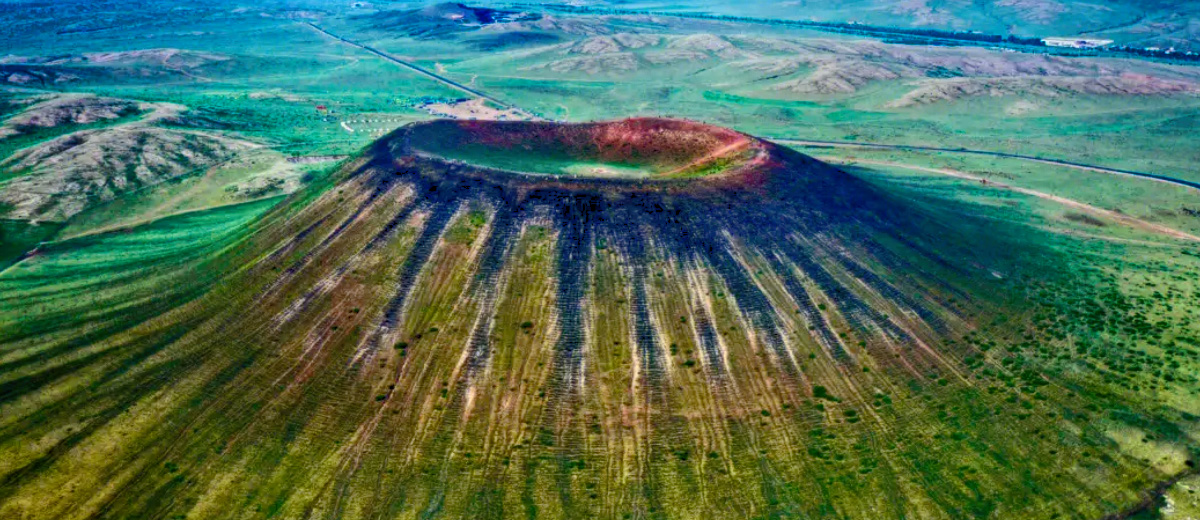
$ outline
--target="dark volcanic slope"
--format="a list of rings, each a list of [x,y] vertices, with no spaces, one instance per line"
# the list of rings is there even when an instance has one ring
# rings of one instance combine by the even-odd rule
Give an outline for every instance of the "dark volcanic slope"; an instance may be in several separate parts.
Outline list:
[[[152,264],[112,266],[108,280],[38,269],[63,249],[27,260],[0,278],[0,302],[19,297],[36,312],[0,320],[0,517],[13,518],[111,517],[262,518],[1094,518],[1138,504],[1141,491],[1185,469],[1186,437],[1155,408],[1122,413],[1127,393],[1054,368],[1037,352],[1068,337],[1013,283],[1028,268],[1034,289],[1054,292],[1048,254],[1007,241],[1000,232],[968,241],[967,220],[890,195],[838,169],[748,136],[688,122],[647,119],[594,124],[435,122],[407,126],[378,142],[331,183],[306,190],[244,229],[198,251],[186,247]],[[522,165],[532,157],[672,171],[704,163],[686,175],[621,176],[490,170],[467,161]],[[1101,325],[1126,316],[1091,315]],[[469,144],[473,153],[444,159]]]

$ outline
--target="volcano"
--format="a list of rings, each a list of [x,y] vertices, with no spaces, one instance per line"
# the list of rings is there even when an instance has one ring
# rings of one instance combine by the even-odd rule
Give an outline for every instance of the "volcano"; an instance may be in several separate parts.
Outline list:
[[[462,162],[489,169],[521,174],[598,178],[660,180],[694,178],[750,170],[771,156],[764,143],[730,130],[684,121],[653,119],[634,119],[624,121],[567,125],[535,122],[434,122],[411,128],[405,136],[407,147],[402,153]]]
[[[1080,426],[1118,395],[1064,384],[1032,362],[1012,361],[1041,334],[1027,324],[1042,315],[1021,287],[1054,277],[1052,253],[1009,240],[996,223],[981,237],[975,221],[750,135],[686,120],[632,119],[597,123],[434,121],[405,126],[373,144],[332,178],[303,190],[203,254],[154,266],[155,273],[183,273],[98,317],[58,314],[12,327],[2,335],[7,371],[52,359],[51,367],[0,386],[0,402],[9,406],[0,439],[21,445],[20,455],[0,463],[6,477],[0,496],[8,517],[88,517],[473,518],[878,518],[1100,517],[1142,501],[1141,492],[1176,470],[1122,455],[1109,438]],[[57,498],[34,503],[20,500],[46,492]],[[1140,428],[1171,426],[1141,417]]]

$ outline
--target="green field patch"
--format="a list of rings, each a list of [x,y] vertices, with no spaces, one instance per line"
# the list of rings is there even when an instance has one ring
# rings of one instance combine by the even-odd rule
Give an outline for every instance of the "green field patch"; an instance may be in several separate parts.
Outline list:
[[[76,215],[67,222],[62,234],[67,237],[118,227],[125,227],[181,213],[237,204],[286,194],[300,187],[326,179],[338,163],[323,163],[300,165],[288,163],[279,154],[269,151],[258,151],[245,154],[230,162],[192,174],[178,177],[125,195]]]
[[[779,107],[794,108],[815,108],[825,106],[822,104],[814,101],[773,99],[742,96],[726,92],[707,90],[702,93],[703,100],[715,102],[723,102],[744,105],[755,105]]]
[[[0,219],[0,269],[6,268],[27,252],[35,248],[42,242],[51,238],[61,229],[62,225],[55,223],[44,223],[36,224],[22,220]]]

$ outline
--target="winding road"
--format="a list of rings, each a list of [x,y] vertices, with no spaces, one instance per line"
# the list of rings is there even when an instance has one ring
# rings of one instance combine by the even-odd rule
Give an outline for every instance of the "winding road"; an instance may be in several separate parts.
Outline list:
[[[1159,174],[1091,165],[1070,161],[1003,152],[957,148],[844,141],[811,140],[775,137],[764,137],[764,139],[783,145],[886,149],[970,154],[1022,160],[1054,165],[1101,173],[1127,176],[1174,184],[1200,191],[1200,182],[1186,180]],[[475,97],[489,101],[504,108],[527,114],[531,113],[523,109],[412,63],[371,47],[346,38],[331,32],[311,22],[305,23],[313,29],[333,39],[368,52]]]
[[[901,168],[929,173],[934,173],[977,182],[984,181],[992,188],[1005,189],[1039,198],[1094,215],[1108,219],[1129,227],[1177,239],[1195,242],[1200,242],[1200,237],[1166,226],[1150,222],[1115,211],[1102,208],[1064,197],[1023,187],[993,181],[962,171],[946,168],[933,168],[892,162],[861,159],[849,159],[838,157],[817,157],[823,161],[838,164],[861,164]]]
[[[1094,172],[1130,176],[1163,182],[1200,190],[1200,182],[1191,181],[1158,174],[1098,166],[1069,161],[995,151],[910,145],[903,145],[842,141],[829,141],[766,137],[767,140],[784,145],[853,148],[888,149],[910,151],[925,151],[970,154],[1015,159],[1067,167]]]

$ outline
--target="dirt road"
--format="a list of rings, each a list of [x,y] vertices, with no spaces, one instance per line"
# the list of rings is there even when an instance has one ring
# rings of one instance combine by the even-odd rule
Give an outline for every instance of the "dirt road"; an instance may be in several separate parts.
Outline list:
[[[927,151],[972,154],[1023,160],[1066,167],[1095,172],[1136,177],[1183,186],[1194,189],[1200,190],[1200,183],[1158,174],[1090,165],[1068,161],[1001,152],[960,148],[949,148],[907,145],[897,145],[840,141],[805,140],[781,138],[765,138],[771,141],[786,145],[834,147],[841,148],[858,148],[887,149],[913,151]]]
[[[938,174],[985,183],[990,187],[1005,189],[1051,201],[1067,207],[1115,221],[1129,227],[1178,239],[1200,242],[1200,237],[1172,228],[1146,221],[1117,212],[1101,208],[1071,199],[1047,193],[997,182],[961,171],[943,168],[933,168],[883,161],[829,157],[820,157],[825,162],[848,164],[862,164],[893,167]]]

